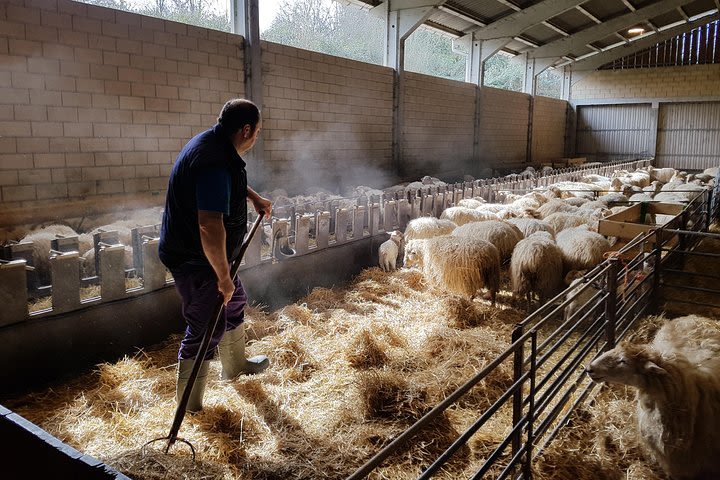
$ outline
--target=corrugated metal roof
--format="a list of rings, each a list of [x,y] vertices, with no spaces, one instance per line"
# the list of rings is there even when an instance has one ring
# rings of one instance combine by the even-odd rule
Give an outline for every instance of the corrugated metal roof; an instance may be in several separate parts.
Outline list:
[[[557,26],[569,33],[573,33],[581,30],[585,28],[597,24],[588,17],[576,9],[572,9],[552,18],[552,22]]]
[[[683,10],[691,17],[714,8],[716,4],[715,4],[714,0],[699,0],[683,7]]]
[[[513,39],[504,49],[514,53],[530,52],[545,45],[553,44],[543,50],[543,54],[551,50],[555,65],[563,64],[562,58],[577,58],[594,52],[586,44],[591,44],[597,48],[605,48],[621,41],[620,36],[628,39],[627,29],[634,25],[645,25],[649,30],[653,27],[646,22],[651,21],[653,26],[661,30],[665,27],[713,10],[717,11],[717,0],[606,0],[570,1],[562,4],[567,10],[549,18],[544,17],[542,9],[534,8],[524,18],[538,20],[532,25],[525,25],[519,30],[507,16],[526,14],[521,11],[542,4],[544,0],[449,0],[444,2],[437,0],[438,6],[428,18],[428,24],[440,29],[452,35],[460,36],[479,28],[485,28],[497,37],[486,36],[485,38],[513,37],[528,40],[530,44]],[[376,6],[388,0],[344,0],[367,6]],[[588,29],[613,21],[613,27]],[[472,19],[485,23],[486,27],[479,26]],[[557,4],[556,0],[548,3],[550,8]],[[618,48],[618,57],[623,55],[622,48]],[[685,16],[677,8],[680,4]],[[538,57],[547,58],[539,52]]]
[[[603,20],[611,18],[620,14],[626,13],[630,11],[626,5],[619,0],[591,0],[581,5],[581,7],[599,19]]]

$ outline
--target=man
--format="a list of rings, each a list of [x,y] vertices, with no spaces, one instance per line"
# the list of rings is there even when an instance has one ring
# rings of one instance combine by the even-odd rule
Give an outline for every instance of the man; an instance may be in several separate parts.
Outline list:
[[[247,200],[251,202],[258,213],[269,217],[272,204],[248,186],[245,165],[241,155],[253,147],[261,130],[260,112],[255,104],[246,99],[232,99],[225,104],[213,128],[192,138],[179,153],[170,176],[161,230],[159,249],[160,259],[173,275],[176,287],[182,298],[182,310],[187,326],[179,351],[176,399],[180,401],[200,346],[217,301],[222,297],[226,313],[219,320],[187,405],[188,412],[201,410],[209,363],[216,345],[221,362],[223,379],[231,379],[241,374],[262,372],[269,364],[268,358],[261,356],[245,359],[244,308],[247,300],[242,284],[230,277],[230,266],[237,246],[244,238],[247,228]]]

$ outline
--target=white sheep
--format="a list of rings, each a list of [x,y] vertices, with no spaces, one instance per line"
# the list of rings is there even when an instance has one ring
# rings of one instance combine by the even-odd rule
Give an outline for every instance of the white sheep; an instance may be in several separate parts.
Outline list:
[[[482,240],[456,237],[435,237],[429,239],[408,241],[406,246],[404,263],[407,268],[416,267],[421,269],[426,280],[437,287],[459,295],[473,298],[479,289],[484,287],[489,290],[493,306],[500,283],[500,256],[496,247],[490,243]]]
[[[655,168],[650,165],[647,169],[649,177],[653,181],[658,181],[664,183],[668,183],[676,173],[676,170],[673,168]]]
[[[469,208],[457,206],[458,207],[449,207],[442,212],[440,219],[450,220],[457,225],[463,225],[467,223],[499,218],[495,214]]]
[[[576,212],[579,207],[574,206],[570,205],[559,199],[554,199],[556,200],[551,200],[544,204],[540,206],[537,210],[540,215],[543,219],[554,213],[559,212],[564,212],[569,213]]]
[[[659,330],[650,344],[638,345],[623,343],[602,354],[587,367],[586,371],[593,380],[631,386],[637,389],[637,413],[639,437],[654,458],[671,478],[679,480],[720,478],[720,325],[717,321],[694,316],[689,316],[670,321]]]
[[[475,209],[486,203],[486,201],[481,197],[473,197],[475,198],[464,199],[458,200],[457,206],[462,207],[468,208]]]
[[[494,245],[498,250],[502,260],[509,259],[515,246],[523,237],[522,233],[518,228],[511,224],[501,220],[487,220],[489,221],[474,222],[459,226],[451,233],[452,237],[462,237],[487,241]]]
[[[524,237],[527,237],[532,234],[539,231],[544,231],[550,233],[553,239],[556,233],[554,228],[544,220],[529,218],[511,218],[506,220],[509,223],[515,226],[520,230]]]
[[[548,232],[536,232],[517,243],[512,253],[510,267],[513,294],[527,297],[528,310],[531,310],[532,294],[536,292],[542,304],[557,293],[562,285],[563,273],[563,264],[561,252],[553,240],[552,235]]]
[[[390,239],[382,243],[379,248],[379,264],[382,269],[387,272],[394,271],[396,268],[397,259],[403,247],[403,233],[399,231],[389,231]]]
[[[556,234],[561,231],[570,228],[572,228],[584,225],[591,225],[592,221],[588,218],[584,216],[571,213],[561,212],[556,212],[546,217],[543,222],[551,227]]]
[[[458,226],[450,220],[442,219],[438,219],[434,217],[419,217],[408,222],[404,234],[404,240],[406,241],[429,238],[440,236],[448,235]]]
[[[593,267],[602,262],[604,254],[611,249],[610,242],[603,236],[597,233],[589,231],[586,227],[580,226],[559,231],[556,236],[556,242],[561,251],[566,271],[588,269]]]

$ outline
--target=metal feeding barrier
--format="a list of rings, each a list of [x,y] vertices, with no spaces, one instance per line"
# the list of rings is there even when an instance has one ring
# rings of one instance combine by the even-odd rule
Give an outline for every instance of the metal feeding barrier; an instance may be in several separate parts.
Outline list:
[[[494,427],[503,422],[507,433],[494,447],[470,478],[479,479],[491,473],[493,479],[516,478],[530,479],[533,462],[558,433],[580,406],[590,401],[595,386],[584,373],[584,366],[598,354],[614,347],[617,341],[627,336],[638,320],[658,308],[658,296],[661,286],[668,288],[663,278],[679,271],[670,267],[683,255],[693,255],[698,242],[690,240],[710,237],[720,241],[720,235],[703,233],[713,213],[712,193],[708,190],[696,196],[672,222],[638,235],[600,264],[585,274],[580,282],[570,287],[533,312],[513,329],[510,346],[465,383],[389,443],[350,476],[347,480],[357,480],[367,477],[387,459],[410,445],[415,435],[432,424],[434,420],[479,384],[499,371],[500,366],[512,367],[513,375],[512,384],[503,391],[488,399],[491,403],[465,431],[425,468],[418,478],[427,479],[438,473],[469,440],[494,422]],[[720,254],[702,253],[719,259]]]
[[[275,208],[270,226],[270,251],[265,255],[260,234],[254,237],[239,268],[243,270],[316,252],[338,245],[360,240],[397,229],[403,230],[410,219],[426,215],[439,216],[443,210],[465,198],[481,197],[489,202],[496,201],[502,191],[529,190],[561,181],[577,181],[589,174],[609,175],[619,169],[633,170],[651,165],[651,158],[551,170],[534,175],[526,174],[441,185],[426,185],[416,189],[377,196],[329,200]],[[40,278],[37,267],[40,259],[36,258],[32,242],[13,242],[0,248],[0,284],[7,297],[6,308],[0,310],[0,326],[76,311],[87,307],[156,291],[173,284],[158,256],[159,224],[131,229],[132,265],[127,269],[125,263],[126,246],[121,243],[117,232],[112,230],[99,232],[94,238],[94,275],[83,276],[81,266],[84,260],[80,257],[78,237],[57,237],[47,278]],[[27,299],[36,299],[51,295],[50,307],[29,312]],[[99,295],[80,299],[80,288],[99,285]],[[127,289],[125,279],[131,277],[137,278],[139,286]]]

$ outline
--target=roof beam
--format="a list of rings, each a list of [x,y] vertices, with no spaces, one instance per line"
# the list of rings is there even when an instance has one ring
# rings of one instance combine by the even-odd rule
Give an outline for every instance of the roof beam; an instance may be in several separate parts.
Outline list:
[[[584,8],[580,6],[576,6],[576,9],[583,14],[589,18],[594,22],[598,24],[602,23],[602,20],[601,20],[592,14]]]
[[[686,13],[682,7],[677,7],[676,9],[684,19],[685,21],[689,21],[690,20],[688,15]]]
[[[650,47],[656,44],[675,37],[676,36],[716,20],[720,17],[716,10],[712,15],[702,17],[662,31],[658,34],[651,34],[632,42],[628,45],[624,45],[620,48],[614,48],[595,55],[590,56],[569,65],[573,72],[594,70],[605,64],[614,60]]]
[[[529,56],[533,58],[559,57],[587,44],[601,39],[618,31],[633,25],[638,22],[666,12],[684,4],[690,3],[691,0],[662,0],[656,3],[590,27],[567,37],[550,42],[537,49],[528,51]]]
[[[474,24],[480,27],[483,27],[487,24],[483,22],[466,14],[456,10],[452,8],[447,7],[443,5],[439,5],[437,8],[442,11],[473,24]]]
[[[632,5],[629,1],[630,0],[621,0],[624,5],[631,11],[636,11],[636,7]]]
[[[526,30],[555,16],[580,5],[584,0],[545,0],[524,9],[516,11],[484,27],[478,28],[473,30],[476,38],[485,40],[489,39],[507,37],[514,37],[519,35]],[[554,30],[557,27],[551,26]]]

